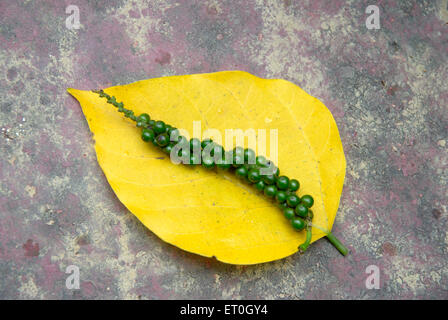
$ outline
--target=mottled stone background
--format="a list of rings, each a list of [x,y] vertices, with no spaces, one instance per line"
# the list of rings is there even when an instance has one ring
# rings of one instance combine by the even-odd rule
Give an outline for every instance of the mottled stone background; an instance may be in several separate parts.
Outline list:
[[[447,134],[448,120],[448,1],[343,1],[339,0],[277,1],[170,1],[69,0],[25,1],[0,0],[0,23],[0,298],[73,299],[174,299],[178,298],[361,299],[448,298],[447,178],[448,174]],[[339,128],[347,159],[347,175],[334,231],[350,248],[351,254],[344,258],[324,239],[313,244],[305,256],[295,255],[276,262],[252,266],[233,266],[184,252],[163,242],[139,223],[115,197],[96,161],[91,135],[78,103],[65,92],[67,87],[90,89],[133,82],[137,80],[168,75],[210,72],[230,69],[244,70],[261,77],[288,79],[323,101],[333,113]],[[71,31],[65,27],[66,7],[69,3],[79,6],[81,29]],[[367,30],[365,8],[371,4],[380,6],[381,30]],[[381,287],[377,290],[365,289],[366,267],[372,264],[380,267]],[[70,265],[80,266],[81,290],[67,290],[65,268]]]

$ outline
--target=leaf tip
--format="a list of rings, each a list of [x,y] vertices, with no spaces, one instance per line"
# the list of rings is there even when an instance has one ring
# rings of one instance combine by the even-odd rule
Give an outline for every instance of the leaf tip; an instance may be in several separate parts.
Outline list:
[[[75,98],[78,99],[79,96],[83,90],[76,89],[72,88],[66,88],[67,92]]]
[[[67,88],[67,90],[66,88],[67,92],[73,95],[74,92],[78,90],[77,89],[71,88]]]

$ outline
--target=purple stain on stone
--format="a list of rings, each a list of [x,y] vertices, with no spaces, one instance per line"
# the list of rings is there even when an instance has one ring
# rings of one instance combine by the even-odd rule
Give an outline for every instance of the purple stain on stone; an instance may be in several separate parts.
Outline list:
[[[384,242],[382,246],[382,252],[390,256],[395,256],[396,254],[397,249],[396,248],[393,244],[389,242]]]
[[[14,81],[16,78],[18,74],[17,69],[18,68],[15,67],[8,69],[7,74],[7,79],[10,81]]]
[[[171,60],[171,54],[167,52],[163,51],[160,51],[157,57],[155,58],[155,62],[159,63],[161,65],[169,64]]]
[[[39,254],[39,244],[34,242],[30,239],[25,242],[22,247],[25,251],[24,255],[27,257],[37,257]]]

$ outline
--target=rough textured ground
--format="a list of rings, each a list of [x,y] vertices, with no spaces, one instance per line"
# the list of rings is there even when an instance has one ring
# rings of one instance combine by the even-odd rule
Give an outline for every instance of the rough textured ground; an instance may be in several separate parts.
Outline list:
[[[448,136],[448,1],[343,1],[339,0],[279,1],[82,1],[42,1],[0,1],[0,275],[0,298],[75,299],[134,298],[138,299],[213,298],[336,299],[425,298],[448,299],[448,224],[447,220]],[[288,79],[324,102],[337,121],[348,161],[346,181],[334,230],[350,248],[351,254],[344,259],[326,240],[320,240],[303,256],[295,255],[274,263],[245,267],[232,266],[184,252],[163,242],[141,225],[117,200],[97,164],[88,127],[77,102],[65,92],[67,87],[89,89],[127,83],[142,79],[167,75],[209,72],[230,69],[244,70],[261,77]],[[375,2],[381,8],[381,30],[367,30],[365,7]],[[65,28],[65,7],[70,4],[79,6],[81,27],[78,31]],[[67,290],[65,268],[70,265],[80,266],[81,290]],[[366,267],[373,264],[380,268],[381,289],[366,290]]]

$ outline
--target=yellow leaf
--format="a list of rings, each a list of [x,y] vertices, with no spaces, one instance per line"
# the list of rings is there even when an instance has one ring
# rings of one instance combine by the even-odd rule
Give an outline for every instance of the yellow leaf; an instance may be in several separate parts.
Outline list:
[[[305,231],[295,231],[273,202],[249,186],[240,182],[231,174],[207,170],[199,166],[174,165],[169,158],[150,143],[143,142],[140,137],[141,132],[131,120],[127,119],[103,98],[94,92],[69,89],[70,93],[79,101],[94,137],[98,161],[117,197],[143,224],[165,241],[187,251],[209,257],[214,256],[220,261],[233,264],[255,264],[279,259],[295,253],[305,238]],[[313,224],[324,229],[331,230],[337,211],[344,180],[346,163],[336,123],[328,109],[318,100],[288,81],[262,79],[240,70],[216,73],[165,77],[140,81],[127,85],[111,87],[103,90],[124,103],[125,108],[132,109],[136,115],[146,112],[154,119],[162,120],[178,128],[187,129],[192,135],[193,121],[201,121],[202,132],[208,128],[216,128],[224,135],[225,129],[278,129],[278,165],[282,174],[300,181],[299,195],[310,194],[315,198]],[[313,228],[312,242],[326,235],[318,228]],[[270,151],[269,142],[265,150]]]

